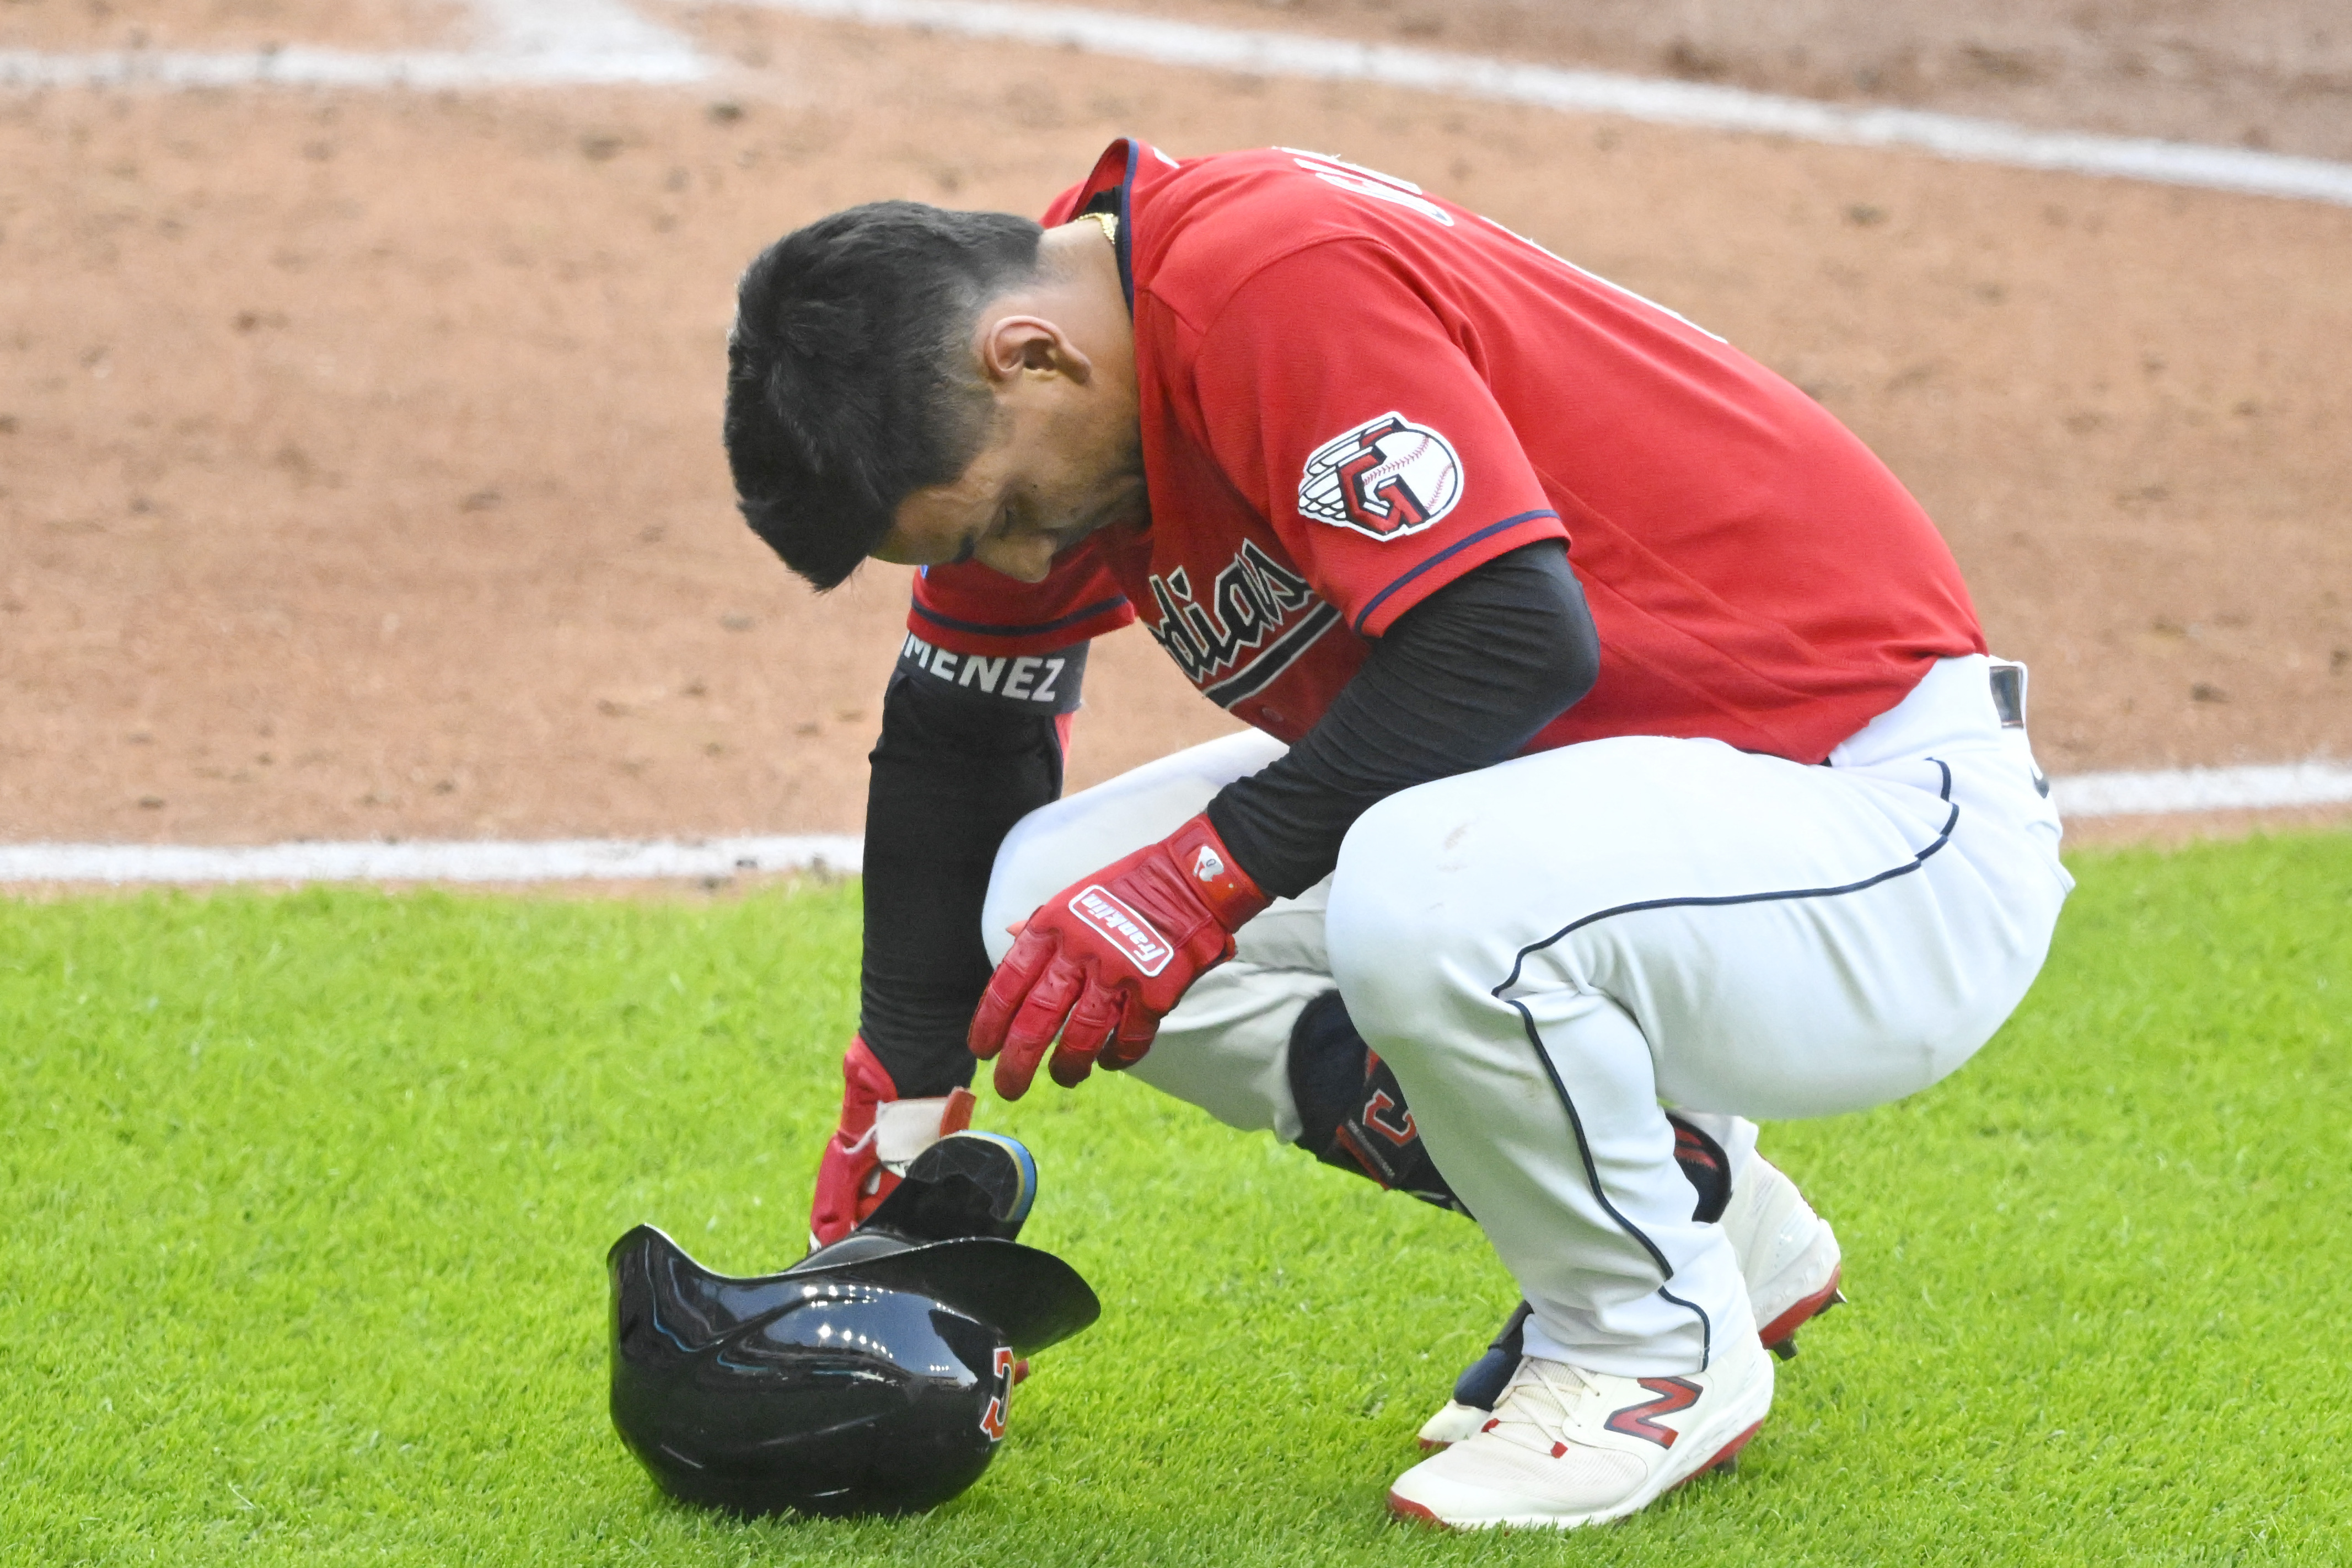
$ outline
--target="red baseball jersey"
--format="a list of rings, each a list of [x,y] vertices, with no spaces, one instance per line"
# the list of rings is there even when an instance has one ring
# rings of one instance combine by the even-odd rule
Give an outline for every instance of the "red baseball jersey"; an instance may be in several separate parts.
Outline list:
[[[1050,226],[1092,209],[1118,216],[1117,252],[1134,321],[1150,527],[1096,534],[1064,554],[1046,582],[1025,585],[973,564],[930,567],[918,579],[908,626],[934,674],[986,686],[992,672],[1141,618],[1202,692],[1255,727],[1292,742],[1309,730],[1396,618],[1446,583],[1500,553],[1545,539],[1567,540],[1600,637],[1601,669],[1591,693],[1538,734],[1529,751],[1622,733],[1711,738],[1811,763],[1905,696],[1936,658],[1985,650],[1957,563],[1924,510],[1862,443],[1809,397],[1709,332],[1414,184],[1318,154],[1278,149],[1179,160],[1124,140],[1045,215]]]

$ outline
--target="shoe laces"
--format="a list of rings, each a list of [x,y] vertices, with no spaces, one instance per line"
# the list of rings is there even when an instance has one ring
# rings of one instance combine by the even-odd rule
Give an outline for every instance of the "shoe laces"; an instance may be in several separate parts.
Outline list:
[[[1584,1372],[1568,1363],[1525,1355],[1499,1396],[1483,1430],[1538,1451],[1555,1452],[1564,1436],[1577,1405],[1598,1388]]]

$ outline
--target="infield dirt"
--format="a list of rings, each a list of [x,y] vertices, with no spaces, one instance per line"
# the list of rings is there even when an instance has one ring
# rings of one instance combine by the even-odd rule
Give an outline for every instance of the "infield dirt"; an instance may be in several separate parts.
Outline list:
[[[1122,132],[1186,153],[1275,142],[1331,150],[1434,187],[1726,334],[1836,410],[1913,486],[1952,540],[1997,649],[2034,664],[2036,744],[2053,772],[2352,753],[2352,542],[2344,525],[2352,407],[2352,210],[1693,132],[1511,107],[1150,67],[726,8],[646,9],[732,65],[706,89],[413,93],[56,91],[0,99],[0,838],[237,842],[290,837],[856,830],[880,688],[898,640],[905,574],[874,567],[826,599],[810,596],[733,517],[715,429],[733,276],[759,246],[825,210],[882,195],[1034,212]],[[2147,9],[2095,27],[2052,6],[1991,8],[1965,26],[1922,4],[1865,26],[1826,5],[1801,60],[1785,34],[1699,5],[1664,34],[1634,7],[1592,7],[1580,33],[1529,7],[1194,3],[1155,13],[1328,30],[2090,126],[2352,156],[2352,26],[2327,33],[2321,7]],[[428,43],[458,26],[454,5],[0,5],[0,49],[320,41],[366,48]],[[1229,727],[1134,629],[1097,649],[1072,771],[1081,784]]]

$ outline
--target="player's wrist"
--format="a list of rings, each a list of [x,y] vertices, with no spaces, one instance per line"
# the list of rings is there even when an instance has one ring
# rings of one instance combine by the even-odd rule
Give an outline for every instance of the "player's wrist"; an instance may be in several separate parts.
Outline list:
[[[1266,909],[1273,900],[1242,866],[1204,811],[1183,824],[1162,843],[1189,888],[1227,932],[1234,932]]]

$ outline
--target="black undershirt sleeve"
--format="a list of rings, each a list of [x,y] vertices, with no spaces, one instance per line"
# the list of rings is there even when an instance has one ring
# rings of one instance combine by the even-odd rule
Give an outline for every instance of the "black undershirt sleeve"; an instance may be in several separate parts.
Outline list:
[[[1241,865],[1269,895],[1294,897],[1332,871],[1346,832],[1364,811],[1392,793],[1505,761],[1590,690],[1599,672],[1598,637],[1563,544],[1554,540],[1524,547],[1474,568],[1400,616],[1315,727],[1276,763],[1221,790],[1207,807],[1212,823]]]
[[[906,1099],[936,1096],[969,1083],[975,1065],[965,1044],[971,1016],[992,972],[981,935],[982,911],[994,855],[1006,833],[1024,815],[1060,795],[1064,759],[1052,714],[972,697],[903,659],[886,690],[880,737],[872,753],[863,879],[865,925],[859,1033]]]

